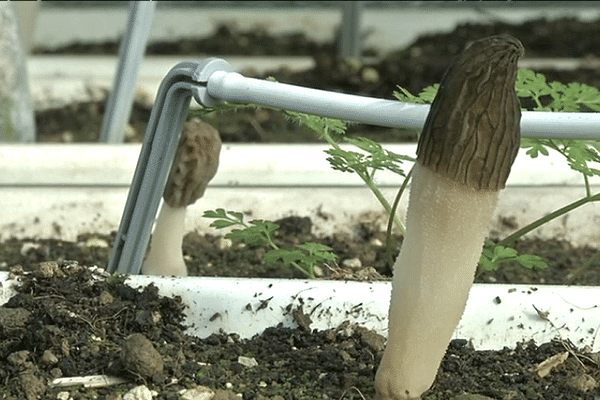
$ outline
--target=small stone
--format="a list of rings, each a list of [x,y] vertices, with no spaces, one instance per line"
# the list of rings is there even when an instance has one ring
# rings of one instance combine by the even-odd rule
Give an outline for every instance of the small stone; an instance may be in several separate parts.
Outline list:
[[[41,244],[30,242],[24,242],[21,247],[20,252],[20,253],[22,256],[26,256],[29,251],[39,249],[41,246]]]
[[[384,351],[386,340],[384,337],[373,330],[358,326],[356,330],[359,334],[362,341],[373,350],[376,352]]]
[[[85,243],[85,247],[90,247],[107,248],[109,247],[109,243],[105,240],[100,238],[95,237],[91,237],[87,239]]]
[[[349,259],[345,259],[342,263],[343,266],[347,268],[356,269],[357,269],[362,267],[362,263],[360,259],[357,257],[356,257]]]
[[[26,350],[22,350],[22,351],[15,352],[10,354],[7,358],[8,362],[13,365],[18,366],[22,365],[27,362],[28,358],[29,358],[30,352]]]
[[[552,369],[560,365],[566,361],[570,353],[566,351],[565,352],[557,354],[553,356],[538,364],[535,369],[536,374],[541,378],[543,378],[548,375],[549,375]]]
[[[27,400],[35,400],[40,399],[46,390],[46,384],[45,380],[39,377],[28,371],[21,374],[19,377],[20,384],[22,389],[25,393]]]
[[[199,386],[194,388],[185,390],[181,395],[180,400],[211,400],[215,393],[210,388],[203,386]]]
[[[372,238],[369,243],[370,243],[371,246],[378,247],[383,247],[384,245],[384,244],[380,239],[376,238]]]
[[[220,237],[217,242],[217,245],[220,250],[225,250],[231,248],[231,247],[233,243],[231,240],[223,237]]]
[[[63,391],[65,392],[59,392],[56,396],[57,399],[60,400],[68,400],[70,399],[70,395],[69,392]]]
[[[253,358],[249,357],[239,356],[237,362],[242,365],[250,368],[253,367],[258,366],[258,362]]]
[[[98,303],[101,305],[106,305],[110,304],[114,301],[114,297],[108,292],[107,291],[103,291],[98,297]]]
[[[40,360],[40,362],[44,365],[53,365],[57,364],[59,360],[58,359],[53,353],[51,350],[45,350]]]
[[[18,264],[10,268],[9,279],[15,279],[19,276],[24,275],[24,271],[22,265]]]
[[[231,392],[226,390],[218,389],[215,393],[214,398],[213,396],[212,400],[241,400],[242,396]]]
[[[380,77],[379,73],[375,68],[371,67],[365,67],[361,72],[361,77],[363,82],[368,83],[376,83],[380,81]]]
[[[31,316],[31,312],[25,309],[21,308],[0,308],[0,328],[6,331],[11,331],[17,329],[24,328],[30,320]]]
[[[47,279],[55,277],[64,277],[64,274],[60,268],[57,262],[51,261],[44,262],[40,262],[37,267],[35,271],[35,276],[38,278],[43,278]]]
[[[144,378],[150,378],[157,374],[162,374],[164,367],[162,357],[147,338],[142,334],[136,333],[128,337],[124,342],[122,346],[122,360],[124,365],[127,370]]]
[[[125,128],[125,138],[129,140],[131,140],[135,139],[136,133],[135,129],[132,125],[128,124],[127,124]]]
[[[324,272],[322,267],[318,266],[314,266],[313,271],[315,277],[322,277],[324,276]]]
[[[144,384],[139,386],[135,387],[128,392],[123,396],[123,400],[152,400],[154,396],[158,394],[158,393],[149,389]]]
[[[61,369],[59,368],[53,368],[52,370],[51,368],[50,375],[53,376],[51,377],[55,379],[63,377],[63,374]]]
[[[339,350],[338,353],[342,358],[343,360],[347,362],[353,360],[353,357],[347,352],[343,350]]]
[[[483,395],[475,394],[462,394],[452,398],[455,400],[494,400],[491,398]]]
[[[582,373],[581,375],[573,376],[568,379],[567,384],[577,390],[584,392],[588,392],[591,390],[595,389],[598,385],[597,381],[591,376],[587,374]]]

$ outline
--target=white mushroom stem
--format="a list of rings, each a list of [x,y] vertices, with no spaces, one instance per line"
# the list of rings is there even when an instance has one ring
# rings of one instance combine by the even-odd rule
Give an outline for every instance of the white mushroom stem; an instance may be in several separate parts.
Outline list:
[[[167,202],[163,200],[155,225],[153,233],[151,246],[142,269],[143,273],[149,275],[164,275],[187,276],[187,268],[182,255],[182,246],[185,227],[186,207],[170,207]]]
[[[395,264],[389,319],[388,341],[375,381],[378,400],[397,400],[418,399],[432,384],[448,344],[464,310],[482,248],[497,201],[499,191],[504,188],[520,144],[520,110],[515,90],[517,60],[523,52],[521,42],[502,34],[474,42],[451,63],[443,78],[420,137],[417,150],[417,162],[414,168],[407,215],[406,231],[400,254]]]
[[[378,373],[377,379],[382,391],[380,399],[407,399],[416,398],[430,387],[454,330],[463,313],[485,237],[489,231],[489,223],[497,202],[498,192],[469,189],[418,164],[414,168],[407,215],[406,233],[401,252],[395,264],[389,323],[388,343]],[[394,397],[391,393],[405,393],[406,397]]]
[[[174,159],[164,192],[164,200],[156,221],[149,252],[142,266],[141,272],[150,275],[166,275],[187,276],[187,268],[182,253],[182,245],[185,229],[186,208],[203,196],[209,182],[217,172],[221,146],[221,142],[218,132],[211,126],[198,119],[194,119],[184,124],[181,141]]]

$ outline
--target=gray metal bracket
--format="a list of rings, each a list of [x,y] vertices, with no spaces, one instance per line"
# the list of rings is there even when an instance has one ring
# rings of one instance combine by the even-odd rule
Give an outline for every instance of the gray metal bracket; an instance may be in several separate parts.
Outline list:
[[[130,274],[139,274],[149,241],[151,230],[180,138],[183,124],[188,111],[191,98],[202,85],[203,73],[215,69],[232,70],[228,63],[217,59],[208,59],[202,62],[187,61],[177,64],[162,81],[152,110],[138,161],[108,266],[108,271]]]
[[[245,77],[232,71],[231,67],[226,61],[216,58],[210,58],[200,62],[186,61],[175,66],[166,76],[160,86],[151,115],[107,271],[134,274],[139,273],[147,248],[152,227],[179,141],[192,95],[202,106],[211,107],[224,100],[242,103],[252,103],[374,125],[394,127],[421,129],[429,111],[429,105],[414,104],[324,91]],[[587,139],[600,140],[600,113],[577,113],[523,112],[521,123],[521,135],[554,138]]]

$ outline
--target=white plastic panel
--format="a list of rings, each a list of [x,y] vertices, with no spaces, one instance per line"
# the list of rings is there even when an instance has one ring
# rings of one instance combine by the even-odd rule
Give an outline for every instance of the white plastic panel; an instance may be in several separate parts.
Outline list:
[[[311,328],[320,330],[335,327],[347,320],[375,330],[387,336],[387,316],[391,286],[390,282],[364,282],[215,278],[204,277],[172,278],[133,276],[126,282],[133,287],[145,286],[152,282],[158,287],[161,295],[171,296],[178,295],[187,306],[185,324],[190,325],[187,333],[200,337],[206,337],[221,330],[248,338],[280,323],[286,326],[296,326],[291,311],[302,304],[303,312],[312,318]],[[569,339],[578,347],[590,346],[594,352],[600,350],[600,344],[596,340],[600,323],[600,287],[527,286],[523,285],[474,285],[465,312],[453,337],[470,340],[477,349],[498,349],[515,346],[517,342],[533,340],[540,344],[555,338]],[[12,294],[7,273],[0,273],[0,304],[4,304]],[[549,314],[544,320],[533,307]]]

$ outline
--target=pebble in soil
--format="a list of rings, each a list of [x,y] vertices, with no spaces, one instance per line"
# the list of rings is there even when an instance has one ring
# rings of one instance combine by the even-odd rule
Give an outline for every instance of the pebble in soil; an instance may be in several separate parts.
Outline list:
[[[20,281],[15,293],[0,310],[0,358],[0,380],[4,385],[0,390],[2,398],[50,399],[65,391],[73,398],[120,399],[119,395],[144,385],[147,393],[156,392],[156,399],[179,399],[181,390],[207,387],[217,392],[213,399],[233,399],[237,393],[244,399],[353,399],[372,398],[374,374],[382,353],[385,341],[383,337],[362,327],[344,324],[335,329],[319,332],[310,330],[310,317],[303,318],[298,328],[272,327],[251,339],[242,339],[234,334],[219,333],[200,339],[186,335],[183,322],[185,308],[180,299],[159,296],[154,285],[132,289],[124,276],[109,276],[100,269],[84,267],[73,261],[39,263],[28,273],[18,266],[11,268],[11,275]],[[519,344],[516,348],[497,351],[474,351],[465,340],[455,340],[450,345],[432,389],[424,395],[425,399],[476,399],[594,399],[600,392],[597,385],[600,375],[598,354],[582,354],[567,343],[553,342],[537,346],[532,343]],[[106,388],[55,388],[50,384],[54,378],[91,375],[104,374],[127,378],[129,382]],[[536,375],[537,365],[566,350],[570,351],[567,358],[557,365],[543,379]],[[138,347],[151,349],[151,367],[139,368],[141,360]]]

